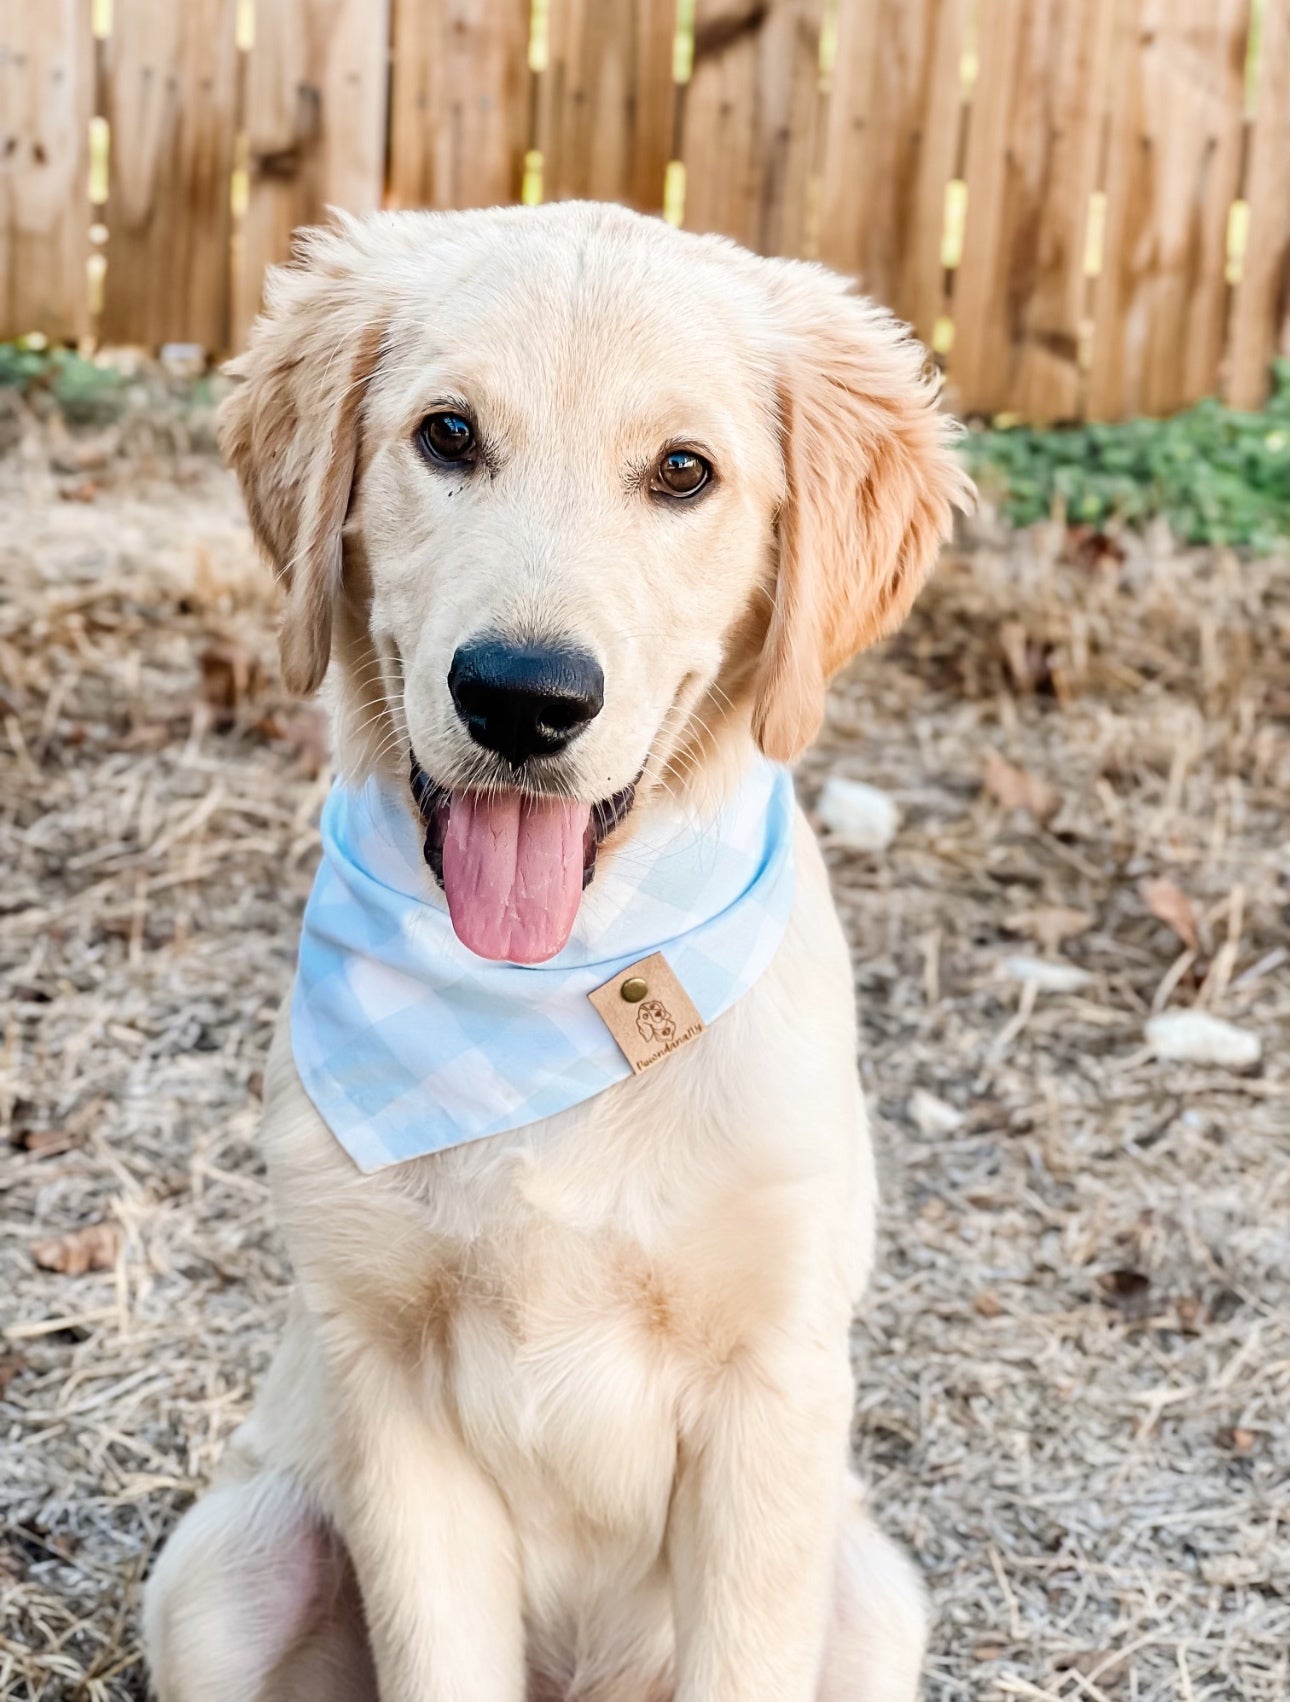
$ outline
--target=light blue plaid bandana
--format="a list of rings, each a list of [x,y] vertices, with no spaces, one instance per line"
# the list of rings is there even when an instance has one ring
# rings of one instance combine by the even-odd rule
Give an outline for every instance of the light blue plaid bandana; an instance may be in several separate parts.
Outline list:
[[[571,939],[548,963],[523,966],[481,959],[458,942],[422,855],[423,833],[405,791],[372,779],[358,791],[335,785],[321,814],[324,854],[305,913],[291,1015],[295,1063],[310,1100],[364,1173],[538,1121],[594,1096],[633,1072],[587,995],[644,957],[661,951],[706,1024],[730,1008],[759,978],[778,948],[792,903],[794,796],[789,772],[758,758],[724,812],[712,819],[660,813],[599,870],[584,897]]]

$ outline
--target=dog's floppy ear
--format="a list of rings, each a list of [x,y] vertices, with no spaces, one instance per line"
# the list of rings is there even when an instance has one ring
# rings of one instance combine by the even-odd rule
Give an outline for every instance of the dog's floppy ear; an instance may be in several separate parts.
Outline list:
[[[772,300],[782,334],[777,386],[787,485],[779,522],[777,578],[754,710],[754,732],[764,752],[776,760],[789,761],[809,743],[822,723],[826,685],[833,674],[861,649],[892,631],[906,615],[951,528],[953,507],[969,507],[973,487],[950,449],[955,427],[937,408],[937,382],[924,374],[924,351],[887,312],[851,293],[847,281],[816,266],[778,261],[771,274]]]
[[[284,680],[290,690],[305,695],[321,684],[330,659],[333,607],[342,582],[342,535],[357,466],[360,415],[366,386],[379,356],[383,333],[377,284],[363,250],[362,227],[353,220],[300,234],[292,263],[269,272],[264,311],[253,327],[247,350],[224,369],[239,382],[219,410],[220,446],[240,481],[254,536],[273,564],[286,595],[280,642]]]

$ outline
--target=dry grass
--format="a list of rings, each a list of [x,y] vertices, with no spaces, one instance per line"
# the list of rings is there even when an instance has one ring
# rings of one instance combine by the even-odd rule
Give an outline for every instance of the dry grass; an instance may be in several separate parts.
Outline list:
[[[826,741],[801,776],[808,802],[828,770],[866,778],[898,796],[905,823],[885,858],[830,853],[856,950],[864,1048],[887,1181],[885,1256],[858,1338],[857,1448],[888,1523],[919,1552],[939,1612],[928,1697],[1283,1702],[1290,1693],[1290,1134],[1287,793],[1290,788],[1290,593],[1285,566],[1132,544],[1127,558],[1053,535],[980,537],[948,566],[901,640],[838,689]],[[6,984],[0,1143],[4,1346],[0,1346],[0,1697],[140,1697],[136,1587],[171,1522],[201,1486],[274,1347],[285,1277],[254,1142],[262,1055],[291,966],[323,787],[311,722],[281,699],[265,630],[266,596],[228,480],[199,456],[72,452],[31,427],[0,465],[0,762],[0,963]],[[1259,1033],[1265,1062],[1250,1073],[1155,1062],[1141,1040],[1152,1005],[1200,1004]],[[980,785],[991,750],[1052,791],[1045,821],[1005,808]],[[1167,875],[1193,907],[1194,949],[1148,911],[1141,883]],[[1082,967],[1090,979],[1064,994],[1010,979],[1005,960],[1028,954]],[[71,1276],[33,1262],[68,1263],[67,1233],[109,1224],[82,1253],[111,1267]]]

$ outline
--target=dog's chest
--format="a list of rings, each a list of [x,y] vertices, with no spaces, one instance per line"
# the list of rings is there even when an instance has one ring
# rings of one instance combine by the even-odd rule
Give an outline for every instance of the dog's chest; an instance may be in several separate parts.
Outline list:
[[[573,1521],[606,1537],[652,1529],[665,1515],[675,1463],[679,1353],[668,1337],[670,1302],[646,1262],[624,1247],[594,1246],[555,1236],[542,1245],[525,1237],[514,1267],[490,1257],[471,1259],[452,1281],[457,1299],[428,1378],[440,1385],[469,1446],[515,1510],[551,1526]],[[511,1281],[516,1269],[524,1271],[522,1290]]]
[[[658,1549],[675,1475],[680,1414],[720,1381],[736,1352],[782,1309],[798,1216],[788,1189],[749,1185],[737,1168],[708,1163],[707,1186],[612,1150],[595,1170],[565,1154],[584,1151],[585,1136],[554,1152],[520,1148],[509,1163],[463,1158],[452,1169],[452,1194],[473,1230],[468,1238],[433,1235],[423,1265],[418,1299],[425,1398],[443,1409],[510,1503],[528,1518],[578,1524],[581,1543],[593,1533]]]

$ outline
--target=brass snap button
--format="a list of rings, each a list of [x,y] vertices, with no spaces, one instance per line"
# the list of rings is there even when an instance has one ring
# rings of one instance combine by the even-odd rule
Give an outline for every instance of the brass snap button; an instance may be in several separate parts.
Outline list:
[[[623,1000],[629,1003],[639,1003],[646,997],[648,990],[646,982],[638,977],[631,977],[623,983],[620,989],[620,993]]]

